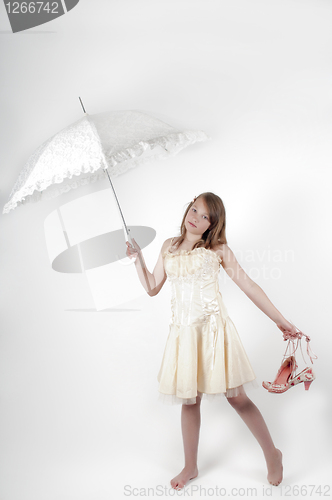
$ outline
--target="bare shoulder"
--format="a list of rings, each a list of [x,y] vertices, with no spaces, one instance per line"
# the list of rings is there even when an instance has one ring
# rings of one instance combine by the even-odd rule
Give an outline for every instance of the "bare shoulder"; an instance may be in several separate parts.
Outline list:
[[[172,238],[172,237],[165,240],[162,246],[161,251],[162,254],[167,251],[167,250],[171,245],[175,243],[176,238]]]
[[[225,243],[217,245],[213,249],[213,251],[217,253],[217,254],[223,261],[227,261],[235,255],[233,253],[229,246]]]
[[[227,244],[220,244],[218,245],[213,247],[213,251],[218,254],[222,259],[224,255],[227,251],[227,248],[225,247],[228,247]]]

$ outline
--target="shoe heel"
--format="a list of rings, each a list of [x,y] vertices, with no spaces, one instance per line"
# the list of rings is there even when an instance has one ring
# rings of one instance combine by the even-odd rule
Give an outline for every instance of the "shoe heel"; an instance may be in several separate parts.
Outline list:
[[[312,380],[310,381],[304,381],[305,390],[309,390],[310,386],[312,382]]]

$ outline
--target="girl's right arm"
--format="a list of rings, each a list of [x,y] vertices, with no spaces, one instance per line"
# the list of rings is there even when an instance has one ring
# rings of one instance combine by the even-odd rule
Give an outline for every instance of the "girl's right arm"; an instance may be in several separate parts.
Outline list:
[[[132,239],[135,248],[131,247],[129,242],[126,242],[127,246],[127,256],[131,258],[135,258],[135,265],[138,275],[143,287],[147,292],[149,296],[154,296],[158,294],[165,282],[167,278],[167,276],[165,272],[163,258],[162,254],[169,246],[171,242],[171,237],[163,243],[156,265],[152,274],[147,269],[142,252],[140,248],[134,239]]]

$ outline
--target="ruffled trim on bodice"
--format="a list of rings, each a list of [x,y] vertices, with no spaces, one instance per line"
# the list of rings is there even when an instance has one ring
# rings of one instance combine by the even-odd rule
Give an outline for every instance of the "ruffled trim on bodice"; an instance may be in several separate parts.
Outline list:
[[[210,249],[208,249],[204,247],[197,247],[191,250],[180,250],[174,253],[169,251],[169,249],[168,249],[162,254],[163,258],[167,255],[167,256],[174,257],[181,255],[191,255],[193,252],[198,253],[202,253],[207,252],[211,253],[215,256],[219,263],[220,265],[222,261],[222,260],[220,256],[217,253]]]

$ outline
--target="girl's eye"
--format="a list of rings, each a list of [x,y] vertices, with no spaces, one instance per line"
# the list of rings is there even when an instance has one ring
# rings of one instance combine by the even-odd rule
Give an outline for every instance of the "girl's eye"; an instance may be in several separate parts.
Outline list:
[[[207,216],[202,216],[205,218],[208,220],[209,220]],[[196,212],[196,209],[194,208],[191,209],[195,212]]]

